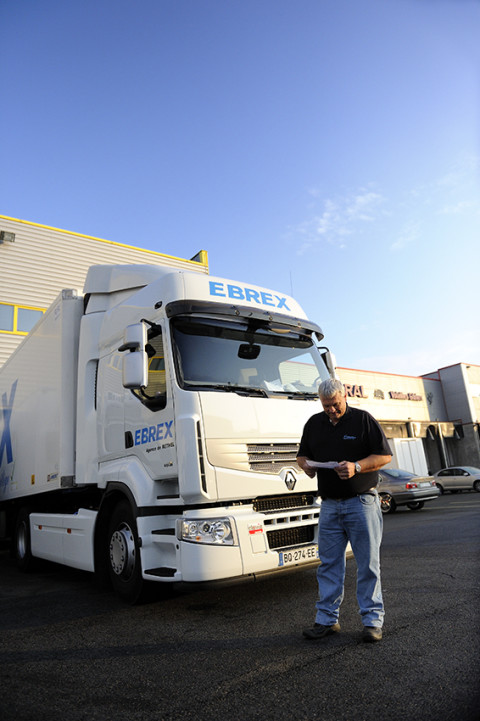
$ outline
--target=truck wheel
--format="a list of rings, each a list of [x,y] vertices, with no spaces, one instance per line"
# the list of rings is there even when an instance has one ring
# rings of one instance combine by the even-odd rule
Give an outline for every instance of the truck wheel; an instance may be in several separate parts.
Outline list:
[[[140,597],[143,585],[139,547],[135,518],[130,505],[127,501],[120,501],[114,509],[110,519],[107,538],[107,553],[109,573],[114,590],[124,600],[132,604],[136,603]]]
[[[18,568],[24,572],[29,572],[33,570],[35,565],[35,560],[31,553],[30,515],[30,509],[26,508],[22,508],[19,513],[16,521],[13,540],[13,552],[16,562]]]

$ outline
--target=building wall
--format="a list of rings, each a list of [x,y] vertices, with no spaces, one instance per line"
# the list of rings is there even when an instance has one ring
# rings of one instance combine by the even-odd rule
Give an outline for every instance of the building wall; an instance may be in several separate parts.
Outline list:
[[[466,372],[466,368],[464,364],[459,364],[440,369],[438,373],[444,389],[445,401],[448,414],[452,419],[461,423],[473,422],[473,410],[471,400],[469,396],[468,379]]]
[[[337,373],[340,379],[347,387],[348,402],[353,406],[358,406],[368,411],[375,417],[384,421],[410,421],[415,422],[444,421],[448,420],[443,396],[442,383],[437,379],[426,379],[419,377],[398,375],[342,368],[338,368]]]
[[[480,467],[480,436],[479,432],[480,410],[480,366],[458,364],[421,377],[406,376],[343,368],[337,368],[337,375],[347,388],[348,404],[366,409],[381,423],[387,438],[421,438],[429,471],[434,472],[447,465],[471,465]]]
[[[480,458],[480,430],[478,424],[467,424],[462,427],[463,436],[461,440],[461,447],[462,453],[458,456],[456,452],[459,445],[457,443],[453,450],[453,458],[452,465],[471,465],[480,467],[480,463],[478,461]]]
[[[470,400],[470,409],[473,417],[472,419],[474,423],[480,423],[480,366],[471,364],[470,365],[462,364],[465,368]]]
[[[200,251],[194,259],[189,260],[107,240],[63,230],[0,215],[0,230],[15,234],[14,243],[7,239],[0,243],[0,266],[1,270],[0,293],[0,318],[6,318],[14,305],[15,316],[24,309],[44,311],[63,288],[73,288],[81,293],[88,268],[95,264],[150,264],[198,271],[208,273],[208,260],[206,251]],[[16,324],[12,330],[0,330],[0,366],[7,359],[26,334],[19,331]],[[134,238],[131,243],[142,242],[146,239]]]
[[[446,450],[450,465],[472,465],[480,468],[480,365],[460,363],[440,369],[424,377],[439,379],[444,393],[447,418],[454,424],[455,430],[454,438],[445,439]]]

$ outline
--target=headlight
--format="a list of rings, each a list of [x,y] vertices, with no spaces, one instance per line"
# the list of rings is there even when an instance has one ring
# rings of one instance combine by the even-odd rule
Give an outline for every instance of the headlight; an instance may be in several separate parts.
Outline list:
[[[185,520],[181,522],[181,540],[200,543],[222,545],[234,545],[234,537],[231,520],[224,518],[222,519],[201,519]]]

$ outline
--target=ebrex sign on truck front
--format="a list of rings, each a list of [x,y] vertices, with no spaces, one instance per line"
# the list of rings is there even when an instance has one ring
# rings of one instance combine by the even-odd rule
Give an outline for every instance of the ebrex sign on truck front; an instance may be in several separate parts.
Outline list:
[[[242,301],[251,302],[271,308],[280,309],[285,309],[286,312],[290,312],[290,308],[287,305],[287,300],[285,296],[280,296],[276,294],[249,287],[244,287],[221,282],[209,281],[210,295],[231,299],[237,301]]]

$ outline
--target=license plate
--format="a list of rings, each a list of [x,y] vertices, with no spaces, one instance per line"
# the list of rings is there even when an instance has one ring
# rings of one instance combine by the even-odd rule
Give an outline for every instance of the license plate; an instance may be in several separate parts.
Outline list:
[[[418,485],[420,485],[420,487],[428,487],[430,486],[430,482],[422,482]]]
[[[315,560],[319,558],[317,545],[312,545],[310,546],[304,546],[299,548],[291,549],[279,552],[279,561],[278,566],[283,567]]]

